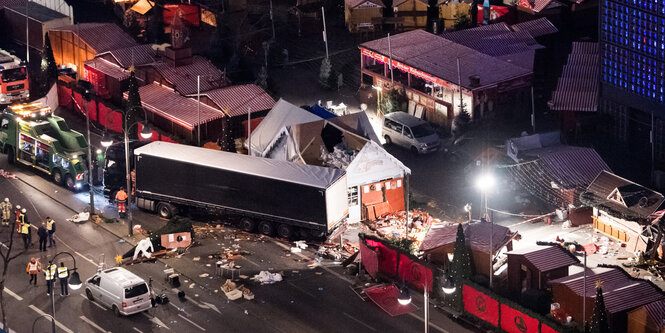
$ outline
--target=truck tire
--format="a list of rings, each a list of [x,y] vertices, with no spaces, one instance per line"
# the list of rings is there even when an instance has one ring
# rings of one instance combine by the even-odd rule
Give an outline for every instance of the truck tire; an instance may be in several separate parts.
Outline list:
[[[263,221],[259,223],[258,228],[259,232],[264,235],[269,236],[270,236],[274,233],[275,229],[273,223],[268,221]]]
[[[86,288],[85,292],[87,297],[89,300],[90,301],[94,301],[94,298],[92,292],[88,289]]]
[[[68,174],[67,174],[64,179],[64,184],[66,187],[68,189],[74,192],[76,191],[75,182],[72,176]]]
[[[64,178],[60,170],[56,168],[53,172],[52,175],[53,182],[57,185],[62,186],[64,182]]]
[[[309,231],[310,237],[312,237],[314,239],[320,239],[324,237],[325,235],[326,234],[322,231],[314,229],[310,229]]]
[[[156,207],[156,210],[159,216],[166,219],[170,219],[171,218],[177,214],[177,208],[173,205],[169,203],[165,202],[159,202]]]
[[[113,305],[112,308],[113,312],[116,317],[121,317],[121,314],[118,307],[115,305]]]
[[[249,218],[245,217],[241,219],[239,224],[241,229],[247,232],[252,232],[255,230],[256,226],[256,222]]]
[[[294,231],[293,233],[293,229],[290,225],[284,224],[279,224],[277,228],[277,233],[279,237],[289,240],[293,237]]]
[[[8,163],[10,164],[14,164],[15,162],[15,156],[13,147],[7,147],[7,155]]]
[[[385,145],[389,146],[393,143],[392,142],[391,138],[387,135],[384,136],[385,141]]]

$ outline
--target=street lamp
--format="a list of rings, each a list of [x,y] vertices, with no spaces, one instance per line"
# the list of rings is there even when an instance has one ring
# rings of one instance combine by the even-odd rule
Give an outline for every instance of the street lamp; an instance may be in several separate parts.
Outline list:
[[[404,283],[403,283],[399,290],[398,299],[399,304],[404,305],[406,305],[405,306],[410,304],[412,300],[409,290]]]
[[[372,85],[372,88],[377,91],[377,116],[380,116],[382,112],[380,106],[380,99],[382,92],[383,88],[380,86]]]
[[[446,294],[452,294],[456,291],[456,287],[454,283],[452,282],[451,278],[447,276],[448,275],[444,273],[443,277],[443,281],[441,287],[442,291]]]
[[[493,256],[494,252],[493,245],[493,221],[489,218],[488,211],[488,192],[494,187],[495,183],[495,179],[491,173],[483,173],[476,181],[476,186],[481,192],[481,204],[483,204],[482,198],[484,197],[484,215],[486,219],[490,222],[491,231],[489,237],[489,247],[488,251],[489,255],[489,286],[491,290],[493,283],[493,277],[494,273],[493,268]]]
[[[72,258],[74,266],[72,274],[69,277],[68,284],[69,288],[73,290],[77,290],[81,288],[82,284],[79,275],[77,271],[77,267],[75,257],[71,253],[63,251],[56,254],[52,257],[46,269],[49,270],[55,260],[59,255],[63,254],[67,254]],[[51,288],[52,308],[52,316],[51,316],[53,323],[53,333],[55,333],[55,283],[54,285],[55,273],[50,283],[54,283]],[[34,322],[33,324],[33,330],[34,328]]]
[[[124,115],[123,121],[124,125],[123,130],[124,138],[125,154],[126,184],[128,200],[127,210],[128,214],[128,219],[129,235],[133,236],[133,217],[131,208],[132,202],[131,179],[129,149],[129,141],[128,132],[131,127],[139,123],[132,124],[128,129],[128,116],[130,112],[128,110]],[[134,106],[130,110],[133,110],[139,108],[144,111],[144,116],[145,122],[142,123],[141,137],[148,140],[152,135],[152,131],[147,122],[147,113],[143,108]],[[103,146],[108,148],[113,142],[112,138],[109,135],[105,134],[101,142]]]
[[[31,332],[35,333],[35,326],[37,321],[42,318],[46,317],[51,319],[52,328],[52,332],[54,333],[56,332],[55,325],[55,320],[52,316],[47,314],[43,314],[35,319],[33,322],[32,328]]]
[[[467,203],[464,207],[464,211],[468,214],[468,220],[470,223],[471,219],[471,214],[472,208],[471,203]]]

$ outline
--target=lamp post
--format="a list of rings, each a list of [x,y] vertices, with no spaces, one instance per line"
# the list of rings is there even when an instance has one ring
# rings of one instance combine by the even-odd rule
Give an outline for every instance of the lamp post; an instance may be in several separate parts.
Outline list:
[[[472,221],[471,220],[471,215],[472,207],[471,203],[467,203],[464,207],[464,211],[468,214],[468,222]]]
[[[33,322],[32,328],[31,332],[35,333],[35,326],[37,321],[42,318],[46,317],[51,319],[52,327],[52,332],[54,333],[56,332],[55,327],[55,320],[52,316],[47,314],[43,314],[35,319]]]
[[[128,217],[129,235],[133,236],[133,217],[131,208],[132,202],[131,177],[130,167],[129,140],[128,132],[131,127],[138,124],[138,122],[128,127],[128,120],[129,110],[123,114],[123,130],[124,140],[125,160],[126,182],[128,204],[127,207]],[[142,108],[134,106],[131,110],[138,108],[142,109],[144,112],[145,123],[142,123],[141,138],[149,139],[152,135],[152,131],[147,124],[147,112]],[[102,146],[109,147],[113,142],[110,137],[102,138]]]
[[[75,257],[71,253],[63,251],[56,254],[53,257],[50,261],[46,269],[50,271],[50,268],[53,264],[58,256],[62,254],[67,254],[72,258],[74,265],[73,272],[70,276],[68,282],[69,287],[73,290],[78,290],[82,285],[77,269]],[[53,324],[52,323],[53,333],[55,333],[55,284],[52,282],[50,282],[54,284],[51,288],[52,310],[52,314],[51,316]],[[54,281],[55,277],[55,273],[53,277],[54,278],[50,281]],[[33,330],[34,328],[34,322],[33,324]]]
[[[484,206],[484,215],[486,219],[490,222],[491,228],[489,239],[489,281],[490,290],[493,284],[493,256],[494,252],[493,247],[493,221],[489,220],[488,209],[488,192],[493,188],[495,184],[495,180],[491,173],[484,173],[476,180],[476,187],[480,190],[481,194],[481,202]]]

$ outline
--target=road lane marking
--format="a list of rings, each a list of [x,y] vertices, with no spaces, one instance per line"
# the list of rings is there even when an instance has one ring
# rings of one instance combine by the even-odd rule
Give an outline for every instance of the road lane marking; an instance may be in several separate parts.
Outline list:
[[[85,260],[91,263],[96,266],[97,266],[100,264],[88,258],[82,254],[76,251],[73,252]]]
[[[56,325],[64,331],[68,333],[75,333],[57,320],[55,320]],[[44,316],[48,315],[40,309],[33,305],[29,305],[29,308],[36,312],[41,316]]]
[[[206,331],[206,329],[200,326],[189,319],[181,314],[178,314],[178,316],[192,324],[194,326],[198,328],[203,331]]]
[[[8,294],[13,297],[19,301],[22,301],[23,299],[23,298],[10,290],[6,287],[4,289],[7,293]]]
[[[221,312],[214,304],[203,301],[200,303],[202,303],[210,309],[216,312],[221,315]]]
[[[142,331],[135,327],[133,327],[133,330],[137,331],[135,332],[144,333]]]
[[[356,318],[345,312],[343,312],[344,315],[362,325],[372,330],[372,331],[376,331],[377,330],[373,327],[367,324]]]
[[[106,308],[95,301],[94,300],[92,301],[89,300],[89,301],[103,310],[107,311],[107,308]],[[82,297],[87,300],[88,300],[87,296],[82,294],[78,294]]]
[[[94,328],[101,332],[108,333],[110,333],[110,331],[106,331],[91,320],[84,316],[80,316],[79,318]]]
[[[170,328],[163,323],[159,318],[152,316],[154,317],[152,317],[145,312],[140,312],[152,322],[158,326],[165,328],[168,330],[170,330]]]
[[[429,323],[430,327],[434,328],[439,331],[444,333],[448,333],[450,332],[446,330],[431,322],[431,319]],[[407,313],[411,316],[415,318],[416,318],[424,323],[424,319],[421,317],[413,313]]]
[[[243,259],[254,265],[258,267],[262,267],[259,264],[253,261],[246,257],[241,258]]]
[[[184,308],[185,307],[181,308],[180,308],[176,305],[170,302],[168,304],[172,306],[178,310],[178,311],[182,311],[183,312],[189,316],[190,314],[185,311]]]
[[[311,296],[313,298],[317,298],[314,295],[308,292],[294,284],[289,281],[287,281],[287,284],[291,285],[294,288],[298,290],[307,295]]]

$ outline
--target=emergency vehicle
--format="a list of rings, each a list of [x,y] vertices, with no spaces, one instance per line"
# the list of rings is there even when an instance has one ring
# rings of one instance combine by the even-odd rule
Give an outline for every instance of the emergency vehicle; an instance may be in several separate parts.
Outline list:
[[[0,49],[0,105],[4,104],[7,105],[22,101],[27,101],[29,98],[29,81],[27,71],[27,64],[15,56],[4,50]]]
[[[13,105],[5,109],[0,116],[0,152],[7,154],[9,164],[18,162],[50,175],[54,182],[75,191],[87,184],[87,170],[86,159],[87,143],[82,134],[70,129],[63,118],[53,115],[51,109],[37,102],[33,103]]]

